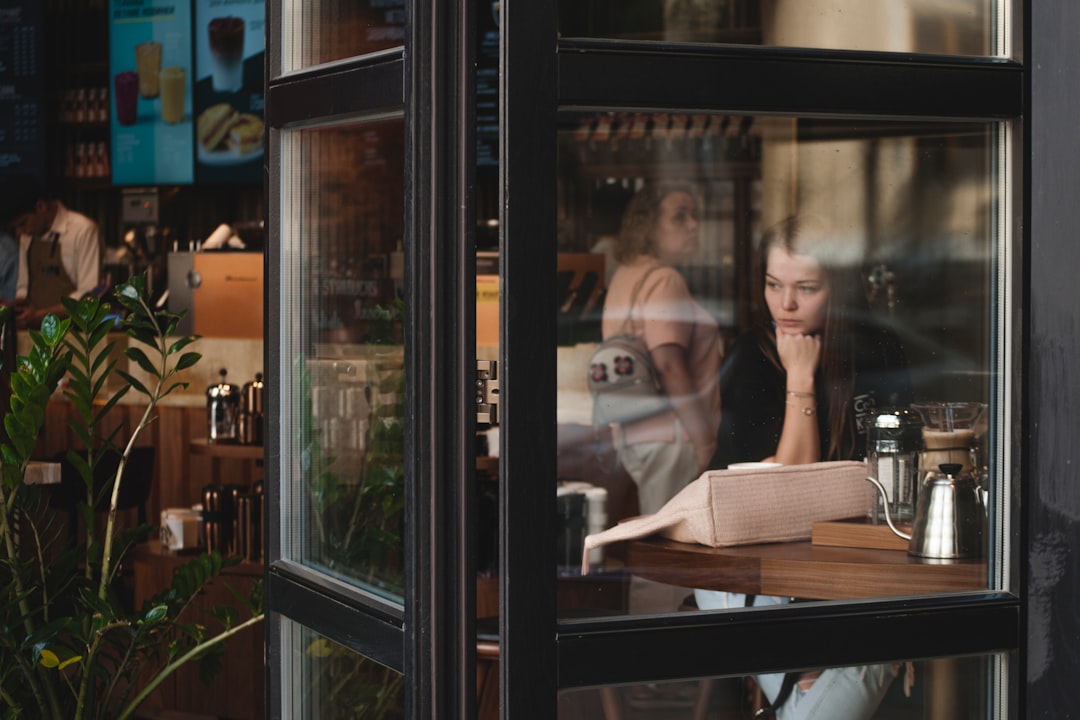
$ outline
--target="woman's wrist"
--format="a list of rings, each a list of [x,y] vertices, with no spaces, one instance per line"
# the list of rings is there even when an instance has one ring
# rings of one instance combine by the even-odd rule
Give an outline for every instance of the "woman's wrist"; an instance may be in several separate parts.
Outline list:
[[[785,386],[788,393],[808,393],[812,395],[815,390],[815,379],[813,374],[800,372],[796,373],[788,372],[786,378]]]
[[[811,401],[808,405],[806,401],[796,401],[790,400],[786,402],[787,406],[795,409],[800,414],[807,416],[813,416],[816,412],[815,406]]]

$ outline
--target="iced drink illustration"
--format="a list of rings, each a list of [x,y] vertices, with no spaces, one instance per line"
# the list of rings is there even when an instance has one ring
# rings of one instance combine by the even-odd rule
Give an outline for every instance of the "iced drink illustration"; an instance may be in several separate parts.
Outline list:
[[[135,48],[136,69],[138,74],[139,88],[139,95],[146,99],[158,98],[159,93],[159,75],[161,70],[162,52],[162,46],[160,42],[148,41],[137,44]]]
[[[181,122],[184,116],[185,98],[186,72],[184,67],[165,67],[160,73],[161,107],[161,117],[164,122],[172,124]]]
[[[241,89],[243,79],[244,19],[237,17],[227,16],[214,18],[208,23],[208,30],[211,61],[212,87],[215,92],[236,92]]]
[[[137,117],[137,111],[139,84],[137,74],[131,70],[115,74],[114,81],[114,93],[116,105],[117,120],[120,125],[129,126],[135,124]]]

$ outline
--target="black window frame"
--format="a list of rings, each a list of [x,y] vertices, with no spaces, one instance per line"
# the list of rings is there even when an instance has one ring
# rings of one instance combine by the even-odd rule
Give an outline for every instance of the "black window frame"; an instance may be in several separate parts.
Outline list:
[[[558,622],[554,586],[555,513],[536,513],[535,508],[553,506],[551,487],[543,479],[556,477],[555,368],[555,213],[557,112],[661,108],[670,112],[728,111],[737,114],[775,113],[879,118],[1021,121],[1025,107],[1025,67],[1012,59],[901,55],[889,53],[700,45],[557,37],[555,9],[546,4],[503,2],[502,208],[502,410],[500,491],[503,502],[501,581],[502,689],[503,717],[556,716],[555,696],[566,688],[932,657],[1016,651],[1020,646],[1021,595],[994,591],[892,601],[795,605],[763,614],[759,611]],[[1008,685],[1018,687],[1015,663],[1010,663]],[[1021,474],[1009,469],[1014,488]]]
[[[1069,639],[1078,633],[1073,579],[1080,570],[1080,513],[1076,512],[1079,466],[1071,456],[1080,425],[1070,400],[1080,396],[1080,377],[1071,358],[1080,357],[1080,332],[1075,331],[1080,288],[1072,269],[1080,265],[1080,248],[1067,229],[1080,226],[1078,140],[1079,95],[1073,91],[1080,69],[1072,29],[1080,25],[1080,5],[1067,0],[1014,3],[1022,30],[1013,43],[1024,61],[939,58],[761,48],[718,48],[708,51],[782,81],[788,72],[826,78],[833,63],[866,86],[872,78],[891,82],[912,104],[873,103],[853,109],[932,117],[941,112],[900,81],[908,71],[927,79],[968,77],[989,85],[966,107],[970,87],[941,99],[958,112],[1016,122],[1014,161],[1023,179],[1014,312],[1019,362],[1011,381],[1017,391],[1013,537],[1017,593],[975,593],[939,598],[779,609],[766,620],[745,613],[720,625],[705,617],[557,623],[554,583],[554,513],[535,512],[550,500],[549,486],[527,480],[555,477],[554,338],[554,254],[542,238],[554,238],[555,127],[558,108],[587,108],[651,102],[635,79],[615,77],[599,88],[597,68],[623,52],[637,55],[639,47],[557,38],[553,8],[544,3],[502,0],[502,230],[503,332],[500,544],[503,717],[555,717],[558,689],[606,682],[771,669],[812,659],[796,653],[779,659],[771,650],[784,623],[861,630],[878,638],[878,651],[845,646],[811,658],[855,662],[891,655],[1012,650],[1009,717],[1057,717],[1080,702],[1079,657]],[[469,41],[455,51],[446,48],[471,31],[469,2],[435,13],[432,1],[409,3],[409,47],[417,50],[390,75],[402,108],[442,57],[442,80],[423,103],[410,99],[409,137],[410,209],[428,202],[428,210],[414,214],[428,232],[408,255],[409,276],[428,287],[410,294],[410,334],[429,329],[440,339],[430,341],[424,358],[446,363],[431,381],[432,406],[411,395],[410,408],[429,417],[432,447],[412,468],[429,494],[422,509],[410,508],[410,523],[434,516],[440,529],[421,535],[442,551],[408,583],[409,612],[382,616],[290,577],[273,563],[280,550],[269,537],[268,608],[348,641],[357,650],[399,647],[401,668],[410,675],[409,717],[470,717],[473,685],[470,510],[471,415],[447,405],[470,398],[473,351],[454,336],[472,337],[469,170],[470,116]],[[268,54],[267,117],[272,136],[301,105],[323,115],[372,103],[364,58],[274,79]],[[806,86],[763,90],[745,78],[731,86],[722,106],[795,113],[837,111],[845,97],[813,95]],[[272,615],[269,625],[268,708],[288,680],[275,671],[281,657]],[[734,640],[739,654],[690,658],[668,673],[649,654],[662,655],[664,667],[692,646],[721,647]],[[355,72],[354,80],[325,95],[297,87],[290,102],[285,86],[310,78],[323,81],[340,72]],[[267,316],[272,334],[280,279],[271,220]],[[677,47],[650,47],[632,62],[662,60],[664,67],[679,67]],[[268,49],[280,48],[281,16],[268,15]],[[923,642],[926,628],[942,628],[965,639]],[[435,241],[452,235],[451,249],[439,256]],[[458,82],[460,96],[442,95],[444,82]],[[279,459],[273,446],[268,448],[268,477]],[[272,528],[278,497],[268,483]],[[441,313],[416,301],[448,303]],[[428,162],[445,170],[438,186]],[[881,66],[865,76],[857,68],[862,63]],[[276,200],[268,187],[267,207],[272,219]],[[271,417],[281,409],[268,389]],[[506,236],[536,239],[507,246]],[[711,109],[715,103],[699,99],[689,106]],[[267,368],[279,360],[270,342]],[[442,205],[433,202],[436,188],[446,191]],[[435,491],[434,477],[455,487]],[[438,585],[451,602],[440,607]],[[446,206],[460,200],[462,213]]]
[[[278,144],[281,132],[318,123],[349,121],[385,111],[403,113],[405,124],[405,254],[406,420],[405,588],[403,605],[388,601],[281,557],[281,541],[274,532],[281,520],[280,443],[268,440],[266,593],[267,601],[267,705],[269,717],[281,717],[283,685],[292,681],[281,673],[283,647],[280,620],[286,617],[405,675],[405,709],[408,717],[469,717],[475,713],[475,554],[469,529],[473,518],[473,394],[475,316],[472,202],[475,144],[466,127],[473,103],[474,85],[468,75],[474,53],[472,11],[469,5],[416,0],[407,3],[405,46],[279,75],[283,33],[281,2],[271,2],[268,7],[266,77],[268,246],[267,253],[267,367],[282,367],[281,344],[275,340],[282,309],[279,177],[285,172]],[[268,392],[268,427],[275,428],[283,410],[276,392]]]

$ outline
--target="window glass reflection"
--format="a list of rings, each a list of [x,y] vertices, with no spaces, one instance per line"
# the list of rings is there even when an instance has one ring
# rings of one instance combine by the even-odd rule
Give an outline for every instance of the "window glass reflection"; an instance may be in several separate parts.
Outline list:
[[[986,589],[996,559],[985,553],[1001,519],[985,508],[1002,497],[1002,356],[1006,207],[1001,151],[1006,129],[994,123],[925,123],[628,112],[564,116],[560,139],[558,416],[561,604],[564,611],[674,612],[701,590],[806,599],[851,599]],[[953,520],[919,525],[918,488],[950,506]],[[639,539],[610,537],[586,551],[581,538],[616,525]],[[624,382],[652,363],[658,389]],[[600,347],[619,334],[632,335],[646,350]],[[671,523],[624,522],[660,511]],[[868,466],[883,486],[885,501],[866,479]]]
[[[283,0],[281,13],[282,17],[281,72],[287,73],[316,65],[375,52],[404,45],[405,0]]]
[[[283,135],[283,155],[293,172],[283,178],[282,197],[284,398],[281,442],[287,459],[283,489],[287,514],[282,530],[283,555],[397,599],[403,592],[404,413],[403,264],[403,124],[399,117],[340,126],[291,131]]]
[[[313,631],[287,619],[282,620],[282,650],[283,676],[289,680],[283,687],[286,716],[303,720],[347,720],[355,718],[378,718],[382,720],[396,720],[404,717],[404,676]]]
[[[595,37],[680,42],[728,43],[796,47],[981,56],[1002,54],[995,45],[998,5],[990,0],[892,0],[868,4],[859,0],[629,0],[561,0],[559,4],[559,30],[564,37]]]
[[[559,702],[559,720],[620,716],[648,720],[677,717],[692,717],[710,720],[739,720],[750,717],[775,717],[761,708],[773,707],[777,720],[815,720],[821,718],[847,718],[851,720],[919,720],[927,718],[973,719],[997,716],[989,704],[990,690],[997,682],[1005,660],[1003,656],[931,659],[823,669],[796,670],[771,674],[595,688],[562,692]]]

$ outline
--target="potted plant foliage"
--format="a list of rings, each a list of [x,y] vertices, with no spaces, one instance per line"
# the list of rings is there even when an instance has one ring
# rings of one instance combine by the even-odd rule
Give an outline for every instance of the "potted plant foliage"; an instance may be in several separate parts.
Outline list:
[[[195,557],[176,574],[172,583],[140,608],[127,608],[114,587],[122,564],[136,542],[149,536],[150,526],[119,530],[117,504],[124,468],[139,435],[156,418],[155,409],[163,397],[186,385],[175,376],[201,358],[189,348],[195,337],[173,337],[182,315],[151,309],[142,275],[116,287],[113,295],[126,312],[119,322],[109,304],[97,298],[65,302],[66,318],[46,317],[39,330],[31,331],[32,348],[11,370],[11,400],[3,418],[4,437],[0,449],[0,717],[68,720],[129,718],[166,677],[188,661],[199,661],[209,674],[219,667],[224,640],[263,619],[260,585],[248,597],[236,596],[248,615],[242,619],[235,607],[214,608],[215,628],[190,617],[192,600],[205,584],[238,558],[225,559],[216,551]],[[70,425],[81,446],[66,453],[85,485],[85,499],[78,505],[86,533],[72,544],[64,520],[48,507],[48,487],[26,483],[25,477],[45,416],[45,406],[65,375],[64,395],[75,407]],[[145,397],[145,410],[128,438],[106,425],[106,414],[131,390]],[[144,382],[118,367],[113,351],[116,325],[135,341],[122,352],[151,379]],[[115,476],[104,488],[95,487],[94,470],[106,452],[120,453]],[[95,507],[108,507],[105,522],[95,522]],[[8,308],[1,308],[0,321],[6,326]]]

